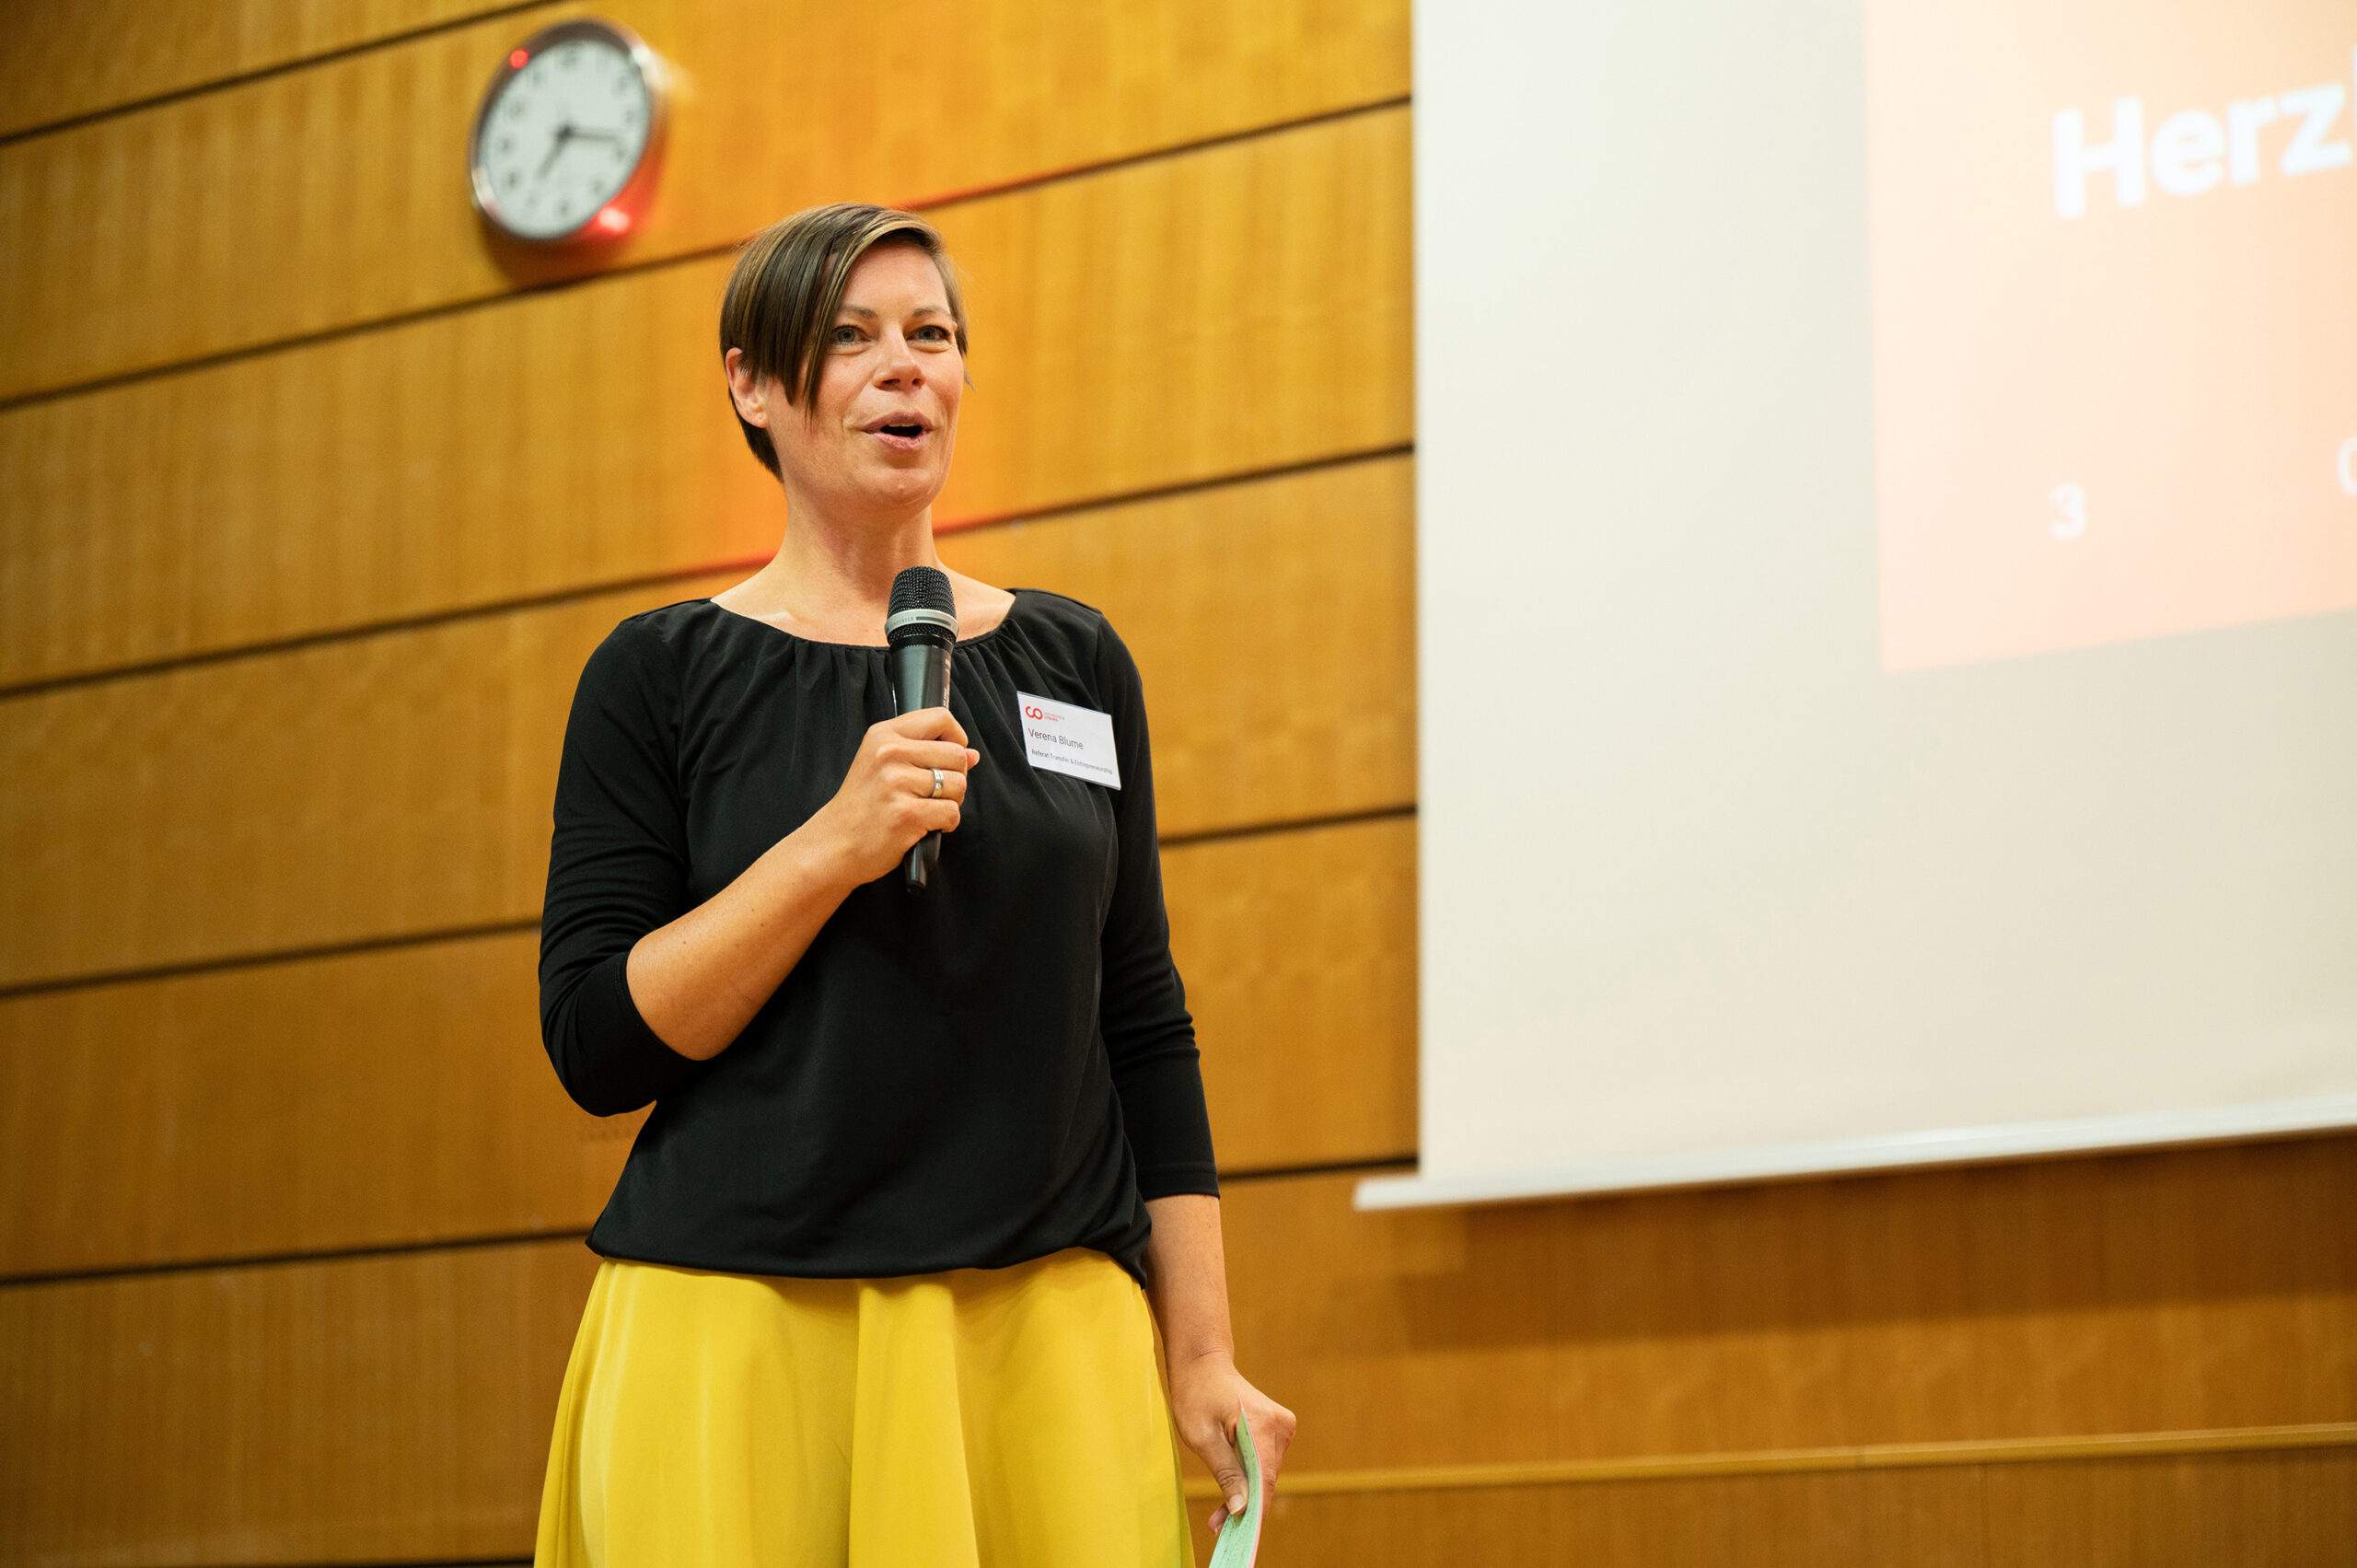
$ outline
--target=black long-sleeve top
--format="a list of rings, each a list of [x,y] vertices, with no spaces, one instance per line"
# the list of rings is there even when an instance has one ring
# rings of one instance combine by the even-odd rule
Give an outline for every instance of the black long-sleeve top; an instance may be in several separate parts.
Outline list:
[[[1143,1281],[1148,1198],[1218,1191],[1191,1021],[1167,944],[1142,685],[1128,652],[1099,612],[1057,595],[1022,590],[1001,625],[955,648],[950,707],[983,759],[926,890],[909,893],[898,870],[846,898],[777,991],[726,1050],[699,1063],[668,1048],[639,1015],[624,977],[632,944],[722,889],[836,794],[865,730],[894,712],[885,649],[811,642],[699,599],[629,618],[593,653],[576,689],[559,772],[540,968],[544,1044],[567,1091],[597,1115],[655,1105],[589,1243],[609,1257],[719,1271],[810,1277],[874,1277],[1009,1265],[1075,1246],[1105,1251]],[[1121,785],[1117,789],[1031,766],[1018,728],[1017,691],[1110,714]]]

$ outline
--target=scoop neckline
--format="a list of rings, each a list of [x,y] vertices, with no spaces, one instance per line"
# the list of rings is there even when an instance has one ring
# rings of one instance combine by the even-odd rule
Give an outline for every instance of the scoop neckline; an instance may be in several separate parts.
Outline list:
[[[888,644],[851,644],[807,638],[770,622],[718,604],[716,598],[707,596],[699,602],[718,613],[808,647],[855,652],[885,653],[890,651]],[[961,638],[953,646],[962,649],[987,643],[1006,628],[1033,590],[1010,587],[1011,603],[998,622],[989,629],[970,638]]]

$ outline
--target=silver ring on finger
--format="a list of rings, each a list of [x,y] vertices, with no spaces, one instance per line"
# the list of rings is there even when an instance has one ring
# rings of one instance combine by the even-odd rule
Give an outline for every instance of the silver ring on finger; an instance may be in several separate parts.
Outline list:
[[[932,788],[927,798],[937,798],[941,794],[944,779],[943,772],[937,768],[930,769],[932,775]]]

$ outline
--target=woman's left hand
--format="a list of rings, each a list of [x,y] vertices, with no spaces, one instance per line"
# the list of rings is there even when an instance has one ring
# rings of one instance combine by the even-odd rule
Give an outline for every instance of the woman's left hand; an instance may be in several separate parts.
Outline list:
[[[1294,1412],[1261,1393],[1237,1372],[1231,1356],[1213,1353],[1170,1367],[1172,1415],[1178,1434],[1212,1471],[1226,1503],[1212,1511],[1208,1523],[1215,1532],[1228,1516],[1243,1512],[1247,1500],[1246,1477],[1234,1438],[1239,1408],[1248,1418],[1260,1459],[1263,1503],[1271,1494],[1296,1425]]]

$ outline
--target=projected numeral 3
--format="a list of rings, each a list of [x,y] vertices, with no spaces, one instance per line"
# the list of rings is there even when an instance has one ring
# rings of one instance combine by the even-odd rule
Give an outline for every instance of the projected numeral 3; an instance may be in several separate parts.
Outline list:
[[[2069,542],[2082,537],[2087,526],[2086,497],[2084,487],[2073,482],[2056,484],[2049,493],[2049,510],[2048,531],[2057,541]]]

